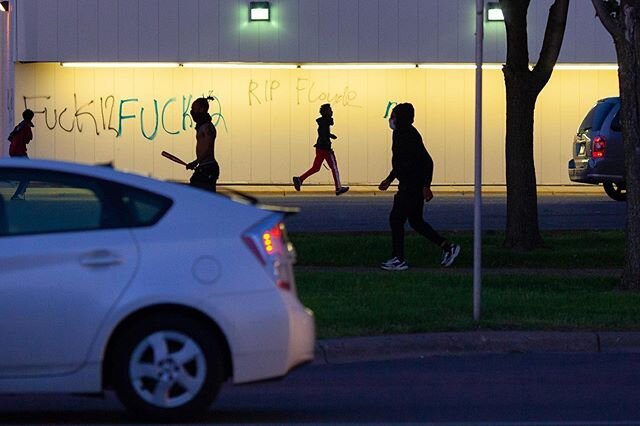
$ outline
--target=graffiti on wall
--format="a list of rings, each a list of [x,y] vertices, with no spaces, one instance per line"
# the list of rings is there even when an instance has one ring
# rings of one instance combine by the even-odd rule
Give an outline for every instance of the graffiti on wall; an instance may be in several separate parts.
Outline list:
[[[329,103],[346,107],[362,107],[356,103],[358,93],[347,85],[343,86],[340,91],[334,91],[321,89],[317,87],[317,83],[313,80],[305,78],[297,78],[295,88],[296,104],[299,105],[305,103]],[[280,80],[270,80],[258,81],[251,79],[248,86],[248,98],[249,106],[260,105],[272,102],[278,99],[278,90],[281,86]]]
[[[117,137],[123,137],[126,123],[137,120],[139,132],[145,139],[153,141],[161,131],[169,135],[177,135],[193,127],[194,123],[189,113],[191,104],[194,98],[191,94],[181,96],[181,103],[176,96],[161,100],[154,98],[152,102],[152,111],[147,111],[140,99],[135,97],[116,98],[114,94],[103,96],[86,101],[79,101],[79,94],[73,93],[73,106],[55,107],[54,99],[50,95],[28,96],[23,96],[24,109],[32,109],[36,117],[42,115],[46,127],[50,130],[59,129],[68,133],[89,131],[99,135],[103,133],[112,133]],[[214,98],[210,103],[210,112],[213,123],[217,128],[221,123],[227,131],[226,122],[223,113],[221,100],[210,91],[208,95]],[[171,116],[178,117],[179,126],[171,127],[168,123]]]

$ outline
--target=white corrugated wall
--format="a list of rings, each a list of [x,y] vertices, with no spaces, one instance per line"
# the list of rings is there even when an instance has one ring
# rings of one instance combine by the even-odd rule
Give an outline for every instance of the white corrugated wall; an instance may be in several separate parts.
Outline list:
[[[49,63],[16,65],[16,114],[26,105],[36,111],[36,140],[31,149],[33,156],[91,163],[114,161],[117,167],[165,178],[186,179],[186,172],[158,155],[165,148],[187,159],[193,158],[193,132],[183,115],[191,97],[212,93],[219,101],[211,105],[218,127],[217,153],[223,182],[288,183],[292,175],[300,174],[312,163],[318,105],[332,100],[335,113],[336,151],[342,177],[348,183],[378,183],[388,170],[390,158],[390,132],[384,117],[389,102],[413,102],[416,108],[416,127],[421,131],[436,163],[435,184],[469,184],[473,182],[473,70],[304,70],[84,69],[61,68],[57,61],[190,61],[309,62],[473,62],[474,0],[272,0],[273,19],[268,23],[248,23],[248,1],[220,0],[17,0],[17,60]],[[535,127],[535,158],[539,184],[567,184],[566,163],[571,153],[571,138],[581,118],[597,99],[618,94],[616,71],[557,71],[537,103]],[[589,0],[573,0],[561,60],[565,62],[614,62],[615,54],[610,38],[596,19]],[[484,184],[504,184],[504,84],[500,70],[485,71],[484,118]],[[543,34],[550,0],[534,0],[529,13],[531,56],[535,60]],[[503,62],[505,54],[504,24],[486,23],[485,62]],[[310,182],[330,183],[330,173],[324,170]]]

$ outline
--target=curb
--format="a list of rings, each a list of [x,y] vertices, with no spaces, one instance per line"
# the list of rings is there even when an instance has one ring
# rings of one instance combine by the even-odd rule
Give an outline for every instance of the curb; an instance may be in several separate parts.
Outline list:
[[[292,185],[276,185],[227,184],[219,183],[218,187],[223,190],[226,188],[251,194],[291,196],[328,195],[334,195],[335,188],[330,185],[318,185],[312,184],[307,186],[300,192],[295,191]],[[604,195],[603,188],[597,185],[547,185],[537,187],[537,192],[541,194],[554,195]],[[351,185],[349,193],[353,195],[384,196],[393,195],[398,188],[394,185],[385,192],[379,191],[376,185]],[[463,195],[474,195],[474,185],[435,185],[431,188],[435,194]],[[482,187],[482,195],[506,195],[506,185],[486,185]]]
[[[475,331],[471,332],[445,333],[431,333],[408,335],[398,335],[319,340],[316,345],[315,364],[334,364],[364,361],[373,361],[406,358],[418,358],[430,355],[463,354],[470,353],[520,353],[543,352],[640,352],[640,332],[560,332],[556,331],[544,332],[526,332]]]

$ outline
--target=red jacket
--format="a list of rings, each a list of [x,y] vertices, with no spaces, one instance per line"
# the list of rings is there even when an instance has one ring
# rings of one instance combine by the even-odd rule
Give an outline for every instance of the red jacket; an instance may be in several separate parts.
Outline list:
[[[27,156],[27,144],[32,140],[33,136],[31,129],[33,126],[32,122],[22,121],[14,129],[9,136],[10,146],[9,153],[11,157],[23,157]]]

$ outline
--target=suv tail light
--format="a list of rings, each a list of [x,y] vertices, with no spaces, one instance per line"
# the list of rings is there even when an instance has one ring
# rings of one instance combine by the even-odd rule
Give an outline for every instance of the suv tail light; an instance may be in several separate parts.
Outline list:
[[[604,137],[600,136],[596,136],[593,140],[591,154],[592,158],[602,158],[605,156],[606,150],[606,140]]]
[[[258,260],[265,268],[273,280],[276,286],[284,290],[292,290],[293,277],[291,273],[290,265],[295,261],[295,251],[287,236],[286,230],[281,216],[275,214],[254,225],[243,233],[242,238],[246,245]]]

